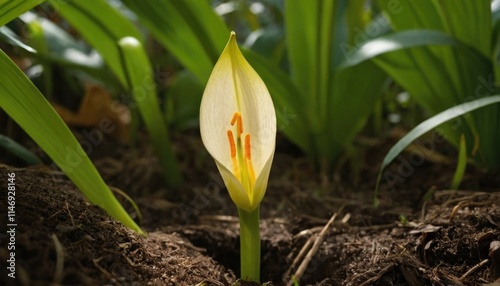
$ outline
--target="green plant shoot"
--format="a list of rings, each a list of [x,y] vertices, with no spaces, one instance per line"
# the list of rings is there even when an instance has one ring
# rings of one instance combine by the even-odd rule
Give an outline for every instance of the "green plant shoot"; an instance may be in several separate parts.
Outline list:
[[[231,32],[230,39],[212,71],[203,95],[200,108],[200,131],[203,142],[208,151],[214,159],[232,200],[237,205],[240,219],[240,233],[241,277],[245,280],[260,281],[260,242],[259,219],[259,205],[264,196],[266,189],[275,149],[276,131],[276,116],[274,106],[268,90],[263,81],[242,55],[237,45],[235,33]]]
[[[451,187],[450,187],[453,191],[458,189],[463,178],[467,163],[467,146],[465,136],[462,134],[460,138],[460,143],[459,147],[458,160],[455,172],[452,181]]]

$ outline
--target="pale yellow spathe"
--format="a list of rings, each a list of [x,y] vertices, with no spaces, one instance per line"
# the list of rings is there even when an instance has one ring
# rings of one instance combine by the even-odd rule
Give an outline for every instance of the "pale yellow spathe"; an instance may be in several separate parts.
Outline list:
[[[249,212],[255,210],[260,203],[265,193],[275,149],[276,127],[276,116],[271,97],[263,81],[242,55],[237,45],[235,33],[231,32],[230,39],[216,64],[209,79],[202,98],[200,110],[200,130],[203,143],[215,161],[233,201],[238,207]],[[245,187],[234,172],[235,168],[231,155],[231,147],[227,136],[228,130],[235,128],[229,123],[237,111],[241,113],[244,134],[249,134],[251,138],[251,159],[255,176],[255,182],[252,188]]]

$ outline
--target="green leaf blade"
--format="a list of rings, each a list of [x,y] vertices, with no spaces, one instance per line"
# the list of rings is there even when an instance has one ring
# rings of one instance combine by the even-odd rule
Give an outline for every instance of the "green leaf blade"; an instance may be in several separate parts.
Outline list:
[[[348,55],[343,63],[339,65],[338,69],[348,68],[359,64],[365,61],[371,60],[381,55],[411,48],[427,46],[456,46],[460,43],[455,39],[443,33],[430,30],[414,30],[412,31],[408,31],[398,32],[371,40],[364,43],[354,50]]]
[[[118,11],[112,7],[105,1],[101,0],[85,1],[61,1],[51,0],[49,1],[68,22],[79,31],[84,38],[98,51],[114,73],[119,79],[122,85],[126,86],[127,82],[126,77],[122,70],[120,52],[117,43],[123,37],[130,36],[142,41],[142,36],[133,24]]]
[[[178,168],[168,135],[168,130],[161,112],[157,98],[156,87],[149,60],[140,42],[136,39],[132,37],[125,37],[119,41],[119,46],[123,54],[122,63],[128,82],[128,88],[133,95],[143,119],[148,129],[154,147],[165,174],[165,178],[167,182],[171,187],[178,188],[182,183],[182,178]]]
[[[2,66],[0,86],[0,107],[24,129],[30,136],[52,159],[74,183],[91,202],[103,208],[113,217],[139,233],[144,233],[130,217],[113,195],[82,148],[66,125],[43,96],[11,60],[0,50],[0,66]]]
[[[4,148],[13,154],[22,159],[27,163],[31,165],[36,165],[42,163],[42,161],[35,154],[24,147],[10,138],[0,134],[0,146]]]
[[[459,149],[458,160],[455,172],[452,181],[451,185],[451,189],[454,190],[458,189],[463,178],[467,163],[467,150],[465,136],[462,135],[460,139],[460,145]]]
[[[44,0],[9,0],[0,2],[0,27],[6,24],[23,13],[36,6],[46,1]]]
[[[394,145],[385,156],[378,176],[376,188],[376,193],[377,193],[383,170],[407,147],[415,140],[419,137],[437,127],[451,120],[464,115],[477,109],[491,105],[500,103],[500,95],[495,95],[482,98],[455,106],[444,111],[424,121],[414,128]]]
[[[267,59],[260,55],[248,50],[242,50],[243,54],[265,83],[272,97],[277,116],[279,130],[285,133],[288,138],[303,150],[310,150],[311,146],[310,137],[303,134],[309,134],[309,130],[305,116],[305,112],[303,102],[300,93],[287,74],[282,71],[276,66],[270,63]]]
[[[186,1],[164,1],[146,0],[142,1],[124,0],[123,2],[133,11],[136,13],[140,20],[155,36],[162,45],[166,48],[189,70],[195,75],[202,84],[206,83],[211,73],[213,67],[218,57],[225,45],[229,31],[222,21],[213,11],[207,1],[188,0]]]

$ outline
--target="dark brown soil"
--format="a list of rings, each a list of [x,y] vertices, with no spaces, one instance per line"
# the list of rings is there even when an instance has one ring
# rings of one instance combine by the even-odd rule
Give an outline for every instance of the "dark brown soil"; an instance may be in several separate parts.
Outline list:
[[[391,141],[380,142],[360,139],[359,164],[339,164],[331,176],[318,176],[303,156],[280,139],[267,194],[261,206],[262,266],[261,280],[277,285],[288,285],[299,268],[300,285],[486,285],[500,278],[500,180],[498,174],[486,174],[474,167],[468,167],[461,191],[447,190],[454,172],[453,155],[445,155],[452,163],[437,163],[434,157],[427,157],[408,175],[389,186],[384,182],[379,196],[380,206],[373,208],[373,192],[376,173]],[[149,235],[143,238],[110,218],[102,210],[88,203],[74,186],[59,172],[48,167],[18,168],[0,164],[2,224],[0,258],[4,266],[8,257],[6,224],[6,183],[10,172],[16,173],[16,279],[9,278],[2,265],[0,285],[235,285],[239,271],[239,234],[236,210],[224,188],[212,160],[204,150],[197,135],[176,138],[176,146],[186,183],[182,190],[176,192],[164,187],[158,165],[148,144],[134,149],[106,141],[90,155],[108,184],[126,192],[138,203],[143,216],[140,222]],[[401,175],[401,166],[396,162],[387,170]],[[139,222],[137,214],[126,200],[121,201]],[[444,145],[433,154],[447,154],[449,147]]]

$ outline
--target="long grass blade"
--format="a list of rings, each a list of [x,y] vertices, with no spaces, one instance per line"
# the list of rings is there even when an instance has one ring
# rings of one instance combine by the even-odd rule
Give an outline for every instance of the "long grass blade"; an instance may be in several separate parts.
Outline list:
[[[0,26],[2,26],[9,22],[23,13],[36,6],[46,1],[44,0],[6,0],[0,2]]]
[[[144,233],[130,217],[111,192],[80,145],[71,132],[44,97],[3,51],[0,51],[0,64],[2,68],[0,72],[0,107],[29,134],[32,139],[45,151],[91,202],[103,208],[113,217],[137,232]]]
[[[412,31],[408,31],[398,32],[370,40],[362,44],[356,49],[352,50],[346,57],[343,63],[340,64],[337,69],[342,69],[354,66],[366,61],[371,60],[378,56],[397,51],[399,51],[411,48],[427,46],[458,46],[461,44],[457,40],[441,32],[429,30],[414,30]]]
[[[18,18],[28,26],[36,22],[40,24],[43,31],[43,35],[48,49],[37,51],[33,50],[33,56],[41,62],[45,63],[56,64],[64,68],[73,69],[87,73],[94,78],[106,83],[110,86],[117,86],[120,84],[117,79],[105,65],[103,59],[95,50],[90,48],[84,43],[79,40],[76,40],[73,36],[51,21],[32,12],[28,11]],[[14,45],[21,47],[19,42]],[[3,26],[0,30],[7,27]],[[49,94],[43,93],[47,96]]]
[[[414,128],[394,145],[385,156],[378,175],[375,193],[377,196],[383,170],[410,144],[419,137],[442,124],[443,124],[451,120],[464,115],[477,109],[500,103],[500,95],[494,95],[461,104],[448,109],[424,121]]]
[[[23,50],[29,53],[36,53],[35,49],[23,43],[21,39],[10,29],[6,26],[2,26],[1,28],[0,26],[0,38],[3,38],[3,40],[10,44]]]
[[[452,5],[446,1],[427,0],[417,1],[401,1],[396,13],[390,9],[390,0],[381,0],[381,5],[396,32],[426,29],[443,33],[456,40],[460,45],[445,47],[440,47],[429,45],[382,55],[374,60],[381,67],[389,74],[423,106],[433,115],[459,103],[469,101],[471,97],[478,98],[494,94],[498,87],[498,66],[494,56],[497,52],[491,49],[496,47],[492,42],[492,22],[491,0],[470,1],[460,0]],[[439,130],[451,143],[458,147],[460,135],[464,134],[468,142],[475,142],[475,136],[479,136],[479,153],[483,155],[473,157],[480,162],[485,162],[488,168],[500,168],[500,153],[496,143],[500,138],[499,106],[491,106],[474,113],[465,119],[466,123],[455,129],[449,124],[442,125]],[[473,144],[468,144],[468,152],[472,152]]]
[[[169,1],[145,0],[141,1],[129,0],[122,1],[134,12],[136,13],[140,20],[153,34],[160,43],[165,47],[189,70],[194,74],[203,85],[207,82],[215,62],[222,51],[225,45],[229,31],[222,21],[213,11],[207,1],[190,0],[178,1]]]
[[[84,1],[62,1],[50,0],[49,3],[55,7],[58,11],[71,25],[77,29],[87,42],[99,52],[114,73],[119,79],[124,87],[127,83],[126,76],[123,71],[118,40],[126,36],[130,36],[142,41],[142,36],[135,26],[117,10],[110,6],[107,2],[102,0]]]
[[[58,7],[59,11],[74,27],[78,29],[90,44],[101,53],[103,57],[120,81],[133,95],[147,127],[157,154],[165,175],[165,179],[168,185],[175,188],[182,184],[181,176],[169,140],[166,127],[160,111],[156,96],[156,89],[151,67],[142,43],[142,36],[132,23],[103,0],[85,1],[70,1],[62,3],[52,0],[52,4]],[[123,38],[134,39],[134,45],[128,45],[126,41],[119,43]]]
[[[127,85],[137,104],[143,119],[149,131],[152,142],[169,185],[175,188],[182,184],[182,178],[177,165],[168,134],[168,130],[160,110],[160,106],[157,98],[156,87],[149,60],[140,42],[136,39],[132,37],[125,37],[118,42],[122,53],[122,65],[128,81]]]
[[[22,159],[27,163],[31,165],[35,165],[43,162],[35,154],[24,147],[15,141],[10,138],[0,134],[0,146],[2,147],[13,154]]]
[[[459,186],[462,181],[465,170],[467,163],[467,150],[465,137],[463,134],[460,139],[460,144],[458,156],[458,160],[455,172],[452,181],[451,185],[451,189],[454,190],[458,189]]]
[[[305,107],[307,110],[307,118],[313,133],[319,133],[327,120],[327,106],[326,102],[329,95],[330,84],[329,83],[332,77],[331,69],[333,54],[334,26],[336,18],[334,17],[339,1],[310,1],[290,0],[285,3],[285,11],[286,39],[290,65],[292,70],[291,75],[293,81],[301,93],[304,102],[308,103]]]
[[[187,69],[191,71],[202,84],[207,81],[215,62],[222,51],[226,42],[229,30],[206,2],[193,0],[183,1],[158,1],[148,0],[139,2],[130,0],[124,0],[125,4],[138,15],[141,22],[150,29],[153,34]],[[248,60],[265,82],[272,96],[277,112],[279,127],[292,141],[305,150],[309,148],[308,136],[304,136],[308,129],[305,124],[304,118],[300,112],[303,105],[300,94],[293,83],[286,74],[263,57],[250,51],[243,51]],[[166,13],[170,17],[164,17]]]

